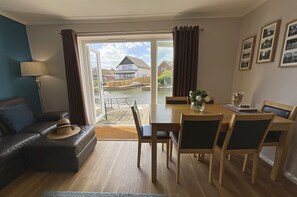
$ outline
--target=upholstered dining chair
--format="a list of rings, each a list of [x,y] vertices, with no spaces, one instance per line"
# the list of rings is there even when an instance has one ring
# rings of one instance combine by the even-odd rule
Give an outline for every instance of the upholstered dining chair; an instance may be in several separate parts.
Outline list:
[[[276,115],[287,119],[294,120],[296,120],[295,119],[297,112],[297,107],[295,106],[279,103],[271,101],[265,100],[262,107],[262,111],[265,112],[275,113]],[[281,134],[281,131],[269,131],[264,141],[263,147],[264,146],[277,146],[279,141],[279,138]]]
[[[269,113],[264,113],[262,114],[233,114],[228,130],[224,133],[220,133],[217,143],[217,148],[221,149],[220,164],[219,182],[221,186],[222,185],[224,169],[226,155],[231,154],[241,154],[245,155],[243,170],[244,171],[247,162],[248,154],[253,154],[253,164],[251,182],[254,183],[256,174],[258,160],[262,145],[267,134],[275,114]]]
[[[140,167],[141,149],[141,147],[142,143],[152,143],[152,130],[151,125],[142,125],[139,111],[137,105],[136,101],[134,101],[131,107],[134,120],[138,136],[138,146],[137,163],[137,167]],[[166,152],[167,150],[167,155],[166,162],[168,168],[169,166],[169,144],[170,140],[169,133],[165,131],[157,131],[157,143],[166,143],[167,145]]]
[[[166,104],[188,104],[189,102],[189,97],[183,96],[174,96],[170,97],[168,96],[165,98]]]
[[[211,183],[212,177],[212,170],[213,160],[215,152],[215,148],[219,133],[223,116],[222,114],[208,114],[190,115],[186,115],[182,114],[180,121],[180,130],[178,133],[174,132],[171,133],[171,138],[172,142],[170,148],[170,159],[172,156],[172,145],[173,143],[177,151],[176,181],[179,184],[180,164],[180,155],[182,154],[195,153],[210,154],[209,173],[209,183]]]

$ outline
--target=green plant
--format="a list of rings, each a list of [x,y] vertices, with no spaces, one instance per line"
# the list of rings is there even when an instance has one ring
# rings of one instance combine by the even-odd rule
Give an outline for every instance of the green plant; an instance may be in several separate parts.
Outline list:
[[[168,70],[165,70],[158,78],[158,82],[161,84],[170,84],[172,83],[172,79],[173,75],[172,71]]]

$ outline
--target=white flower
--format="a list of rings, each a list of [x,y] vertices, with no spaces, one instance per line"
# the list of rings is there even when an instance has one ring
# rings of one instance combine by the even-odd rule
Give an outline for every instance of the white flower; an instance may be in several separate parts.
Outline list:
[[[190,92],[189,90],[189,94],[192,94],[193,93],[192,89]]]
[[[204,98],[205,102],[209,102],[210,100],[210,98],[211,97],[207,96]]]
[[[199,94],[197,97],[196,95],[196,99],[197,101],[201,101],[202,99],[202,98]]]

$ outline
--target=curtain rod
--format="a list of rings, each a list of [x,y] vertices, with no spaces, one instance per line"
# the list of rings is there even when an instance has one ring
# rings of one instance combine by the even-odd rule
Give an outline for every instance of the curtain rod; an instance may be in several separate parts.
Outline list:
[[[172,32],[172,30],[164,30],[148,31],[144,31],[138,30],[140,31],[130,31],[132,32],[126,31],[114,31],[96,32],[77,32],[75,33],[79,36],[83,36],[102,35],[123,35],[127,34],[131,35],[138,34],[171,34]],[[204,27],[200,27],[199,30],[201,32],[205,31],[205,29]],[[61,33],[62,32],[58,33],[61,34]]]

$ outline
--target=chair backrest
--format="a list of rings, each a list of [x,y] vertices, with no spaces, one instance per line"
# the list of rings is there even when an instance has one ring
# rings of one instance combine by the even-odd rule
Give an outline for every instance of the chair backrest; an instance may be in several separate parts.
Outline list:
[[[288,119],[293,120],[295,120],[296,115],[297,111],[297,107],[295,106],[284,104],[279,103],[271,101],[265,100],[262,107],[262,111],[265,112],[269,112],[274,113],[278,116]]]
[[[182,114],[180,122],[181,125],[179,134],[178,145],[179,149],[191,149],[189,150],[198,149],[207,149],[214,150],[218,136],[221,126],[223,115],[221,114],[208,114],[190,115],[186,115]]]
[[[138,138],[141,138],[142,134],[141,136],[142,132],[142,125],[140,117],[140,115],[137,105],[136,101],[133,101],[131,108],[135,124],[138,136]]]
[[[208,97],[210,97],[210,101],[206,103],[209,104],[214,104],[215,102],[215,97],[211,96]]]
[[[259,151],[261,148],[264,140],[266,136],[271,124],[275,114],[271,113],[261,114],[233,114],[223,145],[222,149],[232,150],[236,149],[255,150]]]
[[[189,97],[183,96],[177,96],[175,97],[166,97],[166,104],[188,104],[189,102]]]

